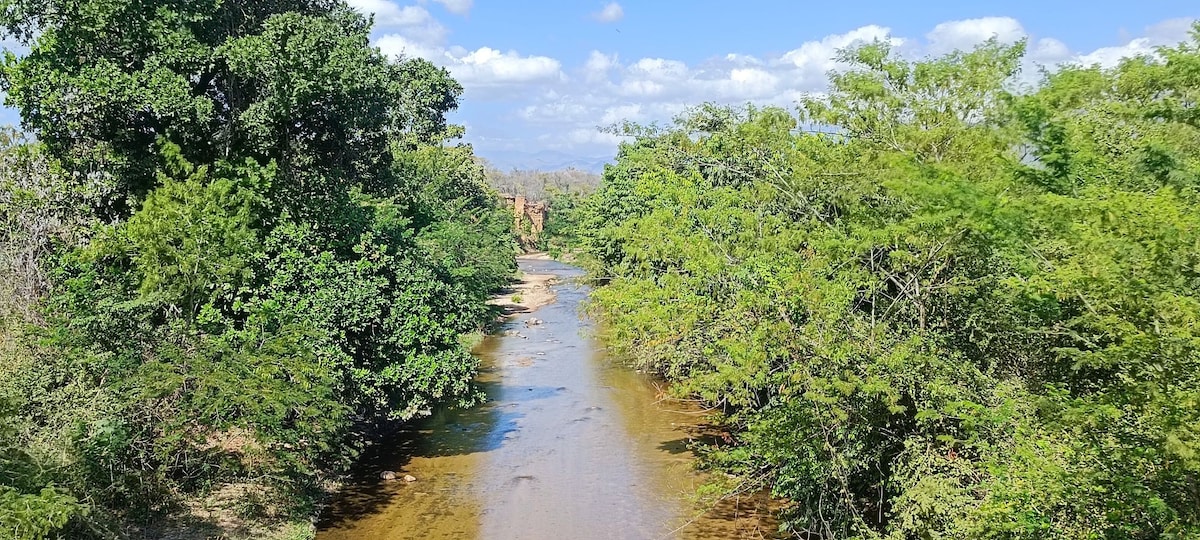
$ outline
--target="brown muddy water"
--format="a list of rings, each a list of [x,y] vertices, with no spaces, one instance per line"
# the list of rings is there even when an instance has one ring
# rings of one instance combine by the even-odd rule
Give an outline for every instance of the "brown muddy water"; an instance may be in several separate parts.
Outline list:
[[[486,403],[470,410],[442,411],[395,434],[362,459],[355,479],[324,514],[317,540],[484,539],[690,539],[771,538],[777,529],[763,497],[727,501],[705,512],[694,503],[695,490],[706,479],[692,467],[694,457],[688,449],[704,414],[682,403],[663,399],[655,382],[609,359],[592,336],[592,325],[580,312],[590,288],[575,282],[583,273],[575,267],[552,261],[520,261],[523,272],[557,275],[557,302],[511,320],[503,328],[520,334],[489,336],[475,351],[483,363],[478,381],[489,397]],[[382,470],[415,477],[413,482],[379,480]],[[534,316],[545,324],[527,327],[524,323]]]

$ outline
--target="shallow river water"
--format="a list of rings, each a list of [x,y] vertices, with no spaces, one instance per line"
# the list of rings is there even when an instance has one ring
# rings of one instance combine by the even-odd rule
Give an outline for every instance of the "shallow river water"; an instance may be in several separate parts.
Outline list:
[[[485,404],[469,410],[441,412],[390,437],[361,460],[357,478],[342,491],[319,526],[318,540],[467,539],[699,539],[771,537],[775,527],[761,497],[721,504],[717,509],[702,513],[691,500],[704,477],[692,470],[693,457],[687,447],[704,415],[685,404],[663,399],[655,382],[610,360],[593,337],[591,323],[580,313],[590,289],[575,280],[583,274],[575,267],[552,261],[520,261],[523,272],[557,275],[557,301],[530,314],[520,314],[503,326],[520,334],[489,336],[475,351],[482,363],[479,382],[489,397]],[[417,478],[412,482],[379,480],[379,473],[386,470]],[[523,323],[534,316],[545,324],[528,327]]]

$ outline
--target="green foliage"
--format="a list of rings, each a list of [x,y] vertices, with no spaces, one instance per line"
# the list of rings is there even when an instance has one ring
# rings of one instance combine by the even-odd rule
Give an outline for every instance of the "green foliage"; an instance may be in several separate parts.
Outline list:
[[[42,469],[43,464],[21,447],[18,436],[19,424],[15,399],[0,394],[0,537],[17,539],[38,539],[45,538],[64,527],[71,518],[83,514],[86,509],[77,499],[67,494],[49,482],[50,474]]]
[[[608,339],[626,356],[676,382],[676,391],[710,402],[738,435],[736,445],[709,448],[705,459],[794,502],[784,517],[789,531],[821,538],[1189,538],[1199,534],[1200,370],[1200,213],[1198,209],[1200,127],[1195,120],[1200,42],[1196,40],[1110,69],[1065,67],[1029,94],[1009,92],[1024,47],[988,43],[972,51],[914,62],[900,59],[879,42],[843,52],[848,69],[831,75],[831,93],[802,101],[798,116],[776,109],[702,107],[667,128],[630,128],[635,141],[622,146],[599,191],[585,202],[577,227],[594,275],[605,279],[591,307],[608,322]]]
[[[391,60],[369,45],[369,22],[340,1],[205,2],[51,1],[3,3],[0,25],[32,46],[29,56],[6,58],[2,84],[38,143],[5,150],[2,208],[16,226],[2,237],[4,253],[19,253],[33,270],[4,295],[2,306],[21,305],[20,317],[3,316],[0,393],[20,395],[20,427],[2,431],[5,471],[0,478],[0,523],[24,536],[108,537],[209,496],[243,492],[233,503],[284,521],[310,516],[323,479],[347,465],[357,449],[354,424],[421,416],[437,406],[471,404],[479,397],[471,382],[478,366],[462,339],[492,320],[485,299],[515,271],[511,220],[498,205],[468,147],[444,145],[462,130],[445,122],[463,89],[443,70],[421,60]],[[19,177],[37,164],[35,182]]]
[[[556,257],[578,247],[580,233],[576,228],[581,221],[584,214],[584,206],[588,193],[567,191],[563,192],[553,191],[547,201],[547,215],[542,232],[538,240],[538,247]]]

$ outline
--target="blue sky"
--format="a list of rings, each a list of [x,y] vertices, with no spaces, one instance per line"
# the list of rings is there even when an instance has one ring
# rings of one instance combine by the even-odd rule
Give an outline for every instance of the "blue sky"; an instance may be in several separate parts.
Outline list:
[[[376,15],[375,42],[385,53],[424,57],[448,68],[467,90],[453,121],[467,125],[467,139],[481,156],[509,166],[532,165],[532,153],[554,153],[585,158],[611,157],[618,139],[595,128],[625,119],[643,122],[667,120],[684,109],[706,101],[790,105],[801,95],[825,89],[825,72],[838,66],[830,59],[837,49],[863,40],[890,39],[901,54],[915,58],[966,48],[994,36],[1006,41],[1029,39],[1026,73],[1067,62],[1112,64],[1125,56],[1148,53],[1156,46],[1185,40],[1191,22],[1200,16],[1200,2],[1143,0],[1139,2],[1024,0],[1002,2],[962,1],[903,2],[895,1],[818,2],[799,0],[682,1],[674,0],[575,1],[523,0],[347,0],[358,10]],[[14,122],[13,111],[6,111],[0,121]]]
[[[834,51],[860,40],[891,39],[902,54],[916,58],[966,48],[994,36],[1007,41],[1029,39],[1026,71],[1031,80],[1039,67],[1071,62],[1112,64],[1125,56],[1148,53],[1156,46],[1185,39],[1191,22],[1200,15],[1200,4],[1194,1],[1091,2],[1019,1],[997,2],[938,1],[922,3],[889,1],[823,2],[769,0],[576,2],[520,0],[350,0],[359,10],[377,14],[376,43],[387,53],[423,56],[449,68],[467,89],[460,110],[453,119],[469,128],[467,137],[480,155],[506,165],[521,165],[526,153],[552,151],[580,157],[611,157],[618,140],[595,129],[623,118],[643,122],[667,120],[687,107],[707,101],[791,105],[802,94],[822,91]]]

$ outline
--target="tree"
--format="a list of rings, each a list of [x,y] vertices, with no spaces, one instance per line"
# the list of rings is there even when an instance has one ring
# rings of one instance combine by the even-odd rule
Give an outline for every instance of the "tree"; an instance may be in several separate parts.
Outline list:
[[[764,485],[791,502],[783,518],[792,533],[822,538],[1113,538],[1190,537],[1200,531],[1197,492],[1197,323],[1197,134],[1193,116],[1200,37],[1160,52],[1158,57],[1130,59],[1114,70],[1066,67],[1026,94],[1010,92],[1023,47],[987,43],[973,50],[914,62],[898,57],[880,42],[841,52],[846,69],[832,74],[829,94],[802,101],[798,117],[777,109],[699,107],[668,129],[634,129],[583,215],[583,240],[593,272],[606,280],[594,294],[593,309],[605,318],[614,349],[676,382],[675,391],[710,403],[737,441],[705,448],[706,463],[741,475],[738,493]]]
[[[29,303],[39,303],[44,316],[27,335],[12,334],[21,345],[0,385],[29,398],[20,405],[28,424],[14,437],[51,447],[56,494],[86,503],[90,512],[58,513],[52,525],[78,537],[112,534],[232,486],[244,486],[278,517],[308,518],[322,477],[345,466],[360,441],[350,436],[351,423],[419,417],[438,406],[471,404],[479,397],[470,383],[478,365],[461,338],[491,321],[485,298],[515,270],[511,232],[467,146],[443,146],[461,131],[444,120],[462,92],[446,71],[421,60],[387,58],[369,44],[370,22],[339,1],[149,3],[131,0],[46,1],[2,3],[0,25],[32,46],[26,57],[7,56],[2,79],[10,103],[21,107],[23,125],[37,136],[53,178],[82,210],[82,233],[75,242],[40,241],[34,257],[47,276]],[[23,201],[40,213],[56,200],[39,191]],[[26,196],[13,183],[3,202]],[[6,254],[22,238],[4,236]],[[32,479],[19,495],[48,482]]]

